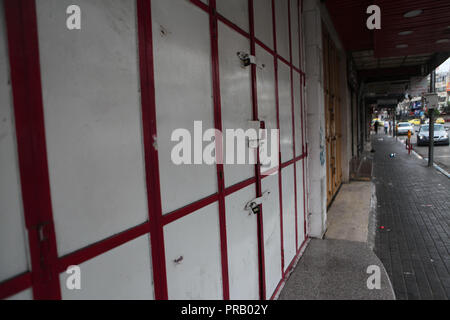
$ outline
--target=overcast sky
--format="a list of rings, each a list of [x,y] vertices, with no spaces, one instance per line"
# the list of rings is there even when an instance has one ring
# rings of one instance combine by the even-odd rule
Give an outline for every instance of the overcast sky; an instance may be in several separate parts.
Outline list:
[[[439,72],[449,72],[450,70],[450,58],[446,60],[442,65],[438,67],[436,71]]]

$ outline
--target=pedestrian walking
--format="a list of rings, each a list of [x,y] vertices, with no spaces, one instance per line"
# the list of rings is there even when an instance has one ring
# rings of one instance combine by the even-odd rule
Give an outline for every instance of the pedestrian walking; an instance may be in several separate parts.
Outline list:
[[[388,133],[389,127],[389,123],[390,122],[386,121],[384,123],[384,129],[386,136]]]
[[[376,120],[374,124],[375,134],[379,134],[378,133],[379,122],[377,121]]]

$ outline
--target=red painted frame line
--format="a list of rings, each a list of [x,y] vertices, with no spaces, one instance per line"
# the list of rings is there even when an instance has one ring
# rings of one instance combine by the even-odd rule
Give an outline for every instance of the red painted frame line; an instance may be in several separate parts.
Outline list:
[[[272,55],[275,56],[282,61],[287,65],[292,68],[299,73],[304,75],[306,73],[291,63],[285,58],[281,56],[274,50],[273,50],[267,45],[260,40],[255,37],[255,43],[257,44]],[[251,34],[238,26],[237,25],[220,14],[216,12],[218,20],[234,30],[243,36],[249,39],[251,38]],[[189,0],[192,4],[207,12],[209,11],[209,6],[199,0]],[[276,45],[273,47],[276,48]]]
[[[273,29],[274,53],[274,62],[275,84],[275,93],[277,121],[277,127],[280,131],[280,121],[279,98],[278,70],[277,44],[276,18],[275,7],[275,0],[272,0],[272,19]],[[280,220],[281,256],[281,264],[282,272],[284,272],[284,251],[283,228],[283,215],[282,192],[282,169],[279,165],[278,175],[279,191]],[[278,154],[280,164],[282,163],[281,150],[281,138],[278,134],[278,144],[279,156]]]
[[[111,250],[150,232],[150,223],[148,222],[142,224],[86,247],[60,258],[58,262],[58,272],[63,272],[71,265],[77,265],[96,257]],[[163,216],[162,221],[163,226],[167,225],[218,201],[219,197],[219,194],[214,194],[173,212]],[[225,189],[225,196],[228,196],[249,186],[256,183],[256,177],[251,178]],[[266,172],[262,175],[261,179],[267,178],[271,173],[278,173],[279,168],[277,167]],[[301,156],[284,164],[283,168],[305,158]]]
[[[190,2],[198,7],[204,11],[208,13],[209,13],[209,5],[208,5],[204,3],[200,0],[189,0]]]
[[[210,30],[211,42],[212,75],[213,87],[214,115],[215,129],[222,131],[221,101],[220,86],[219,61],[218,42],[218,18],[216,10],[216,0],[210,0],[209,5]],[[229,289],[228,256],[227,245],[226,219],[225,200],[224,165],[219,163],[216,165],[217,169],[218,190],[219,198],[219,216],[220,234],[221,256],[222,272],[223,294],[223,300],[230,300]],[[223,146],[219,145],[217,149],[221,150]]]
[[[277,54],[274,51],[261,41],[255,38],[255,43],[259,45],[262,48],[272,55],[273,56]]]
[[[150,232],[150,223],[147,222],[120,233],[101,241],[60,258],[58,262],[58,268],[59,272],[63,272],[71,265],[77,265],[96,257],[115,248]],[[167,225],[218,201],[219,197],[219,194],[215,194],[200,200],[185,207],[163,216],[162,221],[163,226]],[[256,183],[256,179],[254,177],[225,189],[225,196],[228,196],[251,185]]]
[[[294,159],[288,161],[282,164],[281,163],[281,167],[282,169],[287,167],[293,164],[306,158],[306,154],[304,154],[299,156]]]
[[[50,266],[55,269],[53,273],[62,272],[70,265],[82,263],[148,233],[151,233],[152,253],[155,284],[155,299],[168,299],[166,275],[163,226],[168,224],[219,200],[221,229],[222,264],[224,276],[224,299],[229,298],[227,262],[225,269],[223,263],[227,261],[226,254],[226,239],[224,197],[240,190],[256,182],[260,185],[262,179],[275,172],[279,172],[281,238],[282,254],[282,266],[284,270],[281,170],[307,157],[307,153],[265,173],[261,176],[259,167],[256,178],[251,178],[228,188],[224,188],[223,173],[223,166],[218,165],[219,193],[198,201],[162,217],[161,202],[159,188],[158,152],[152,147],[153,136],[156,136],[156,107],[154,99],[154,78],[151,22],[146,17],[151,14],[151,5],[150,0],[137,0],[138,4],[139,44],[145,152],[150,221],[67,255],[58,259],[56,255],[56,238],[54,242],[55,257],[50,262]],[[218,70],[217,19],[252,40],[252,51],[256,43],[273,55],[275,60],[277,123],[279,129],[279,109],[277,59],[281,60],[295,70],[301,73],[303,80],[305,74],[276,53],[276,33],[274,0],[272,6],[274,41],[274,52],[254,36],[254,25],[252,25],[250,35],[223,17],[217,14],[214,8],[215,21],[212,26],[216,32],[211,34],[213,40],[212,47],[216,46],[216,55],[214,77],[216,85],[215,96],[220,97]],[[18,45],[14,46],[10,44],[10,55],[18,61],[25,58],[20,46],[23,31],[16,25],[22,19],[17,17],[20,12],[21,4],[31,0],[21,0],[6,8],[8,28],[8,38],[11,43],[13,38]],[[20,105],[25,97],[23,93],[26,70],[25,65],[18,66],[11,58],[11,75],[13,79],[13,88],[15,105]],[[0,284],[0,293],[16,294],[19,289],[30,287],[33,273],[29,272],[29,276],[19,276]],[[216,127],[221,127],[220,98],[215,100],[216,121]],[[36,243],[32,244],[36,240],[37,234],[36,230],[30,229],[30,248],[35,252],[37,247]],[[192,3],[209,12],[209,7],[198,0],[191,0]],[[35,17],[30,21],[37,25],[34,7],[28,7],[27,14]],[[28,225],[36,224],[36,217],[27,215],[26,220]],[[265,276],[263,276],[261,298],[265,299]],[[52,224],[43,231],[54,234],[54,228]],[[252,77],[252,81],[255,86],[254,95],[256,100],[256,73]],[[50,297],[46,294],[35,294],[36,299]],[[32,261],[39,258],[38,253],[32,254]],[[58,283],[57,289],[54,285],[50,292],[60,291]],[[261,241],[263,237],[262,227],[258,232]],[[40,81],[37,90],[37,94],[41,95]],[[30,130],[31,126],[24,125],[22,129]],[[256,112],[254,116],[257,120],[257,101],[255,101]],[[48,168],[45,168],[44,179],[46,174],[48,181]],[[305,235],[306,233],[306,209],[305,211]],[[43,147],[45,148],[45,139],[42,139]],[[44,148],[43,154],[46,159],[46,152]],[[37,34],[34,45],[37,46]],[[16,121],[22,117],[16,115]],[[40,129],[44,131],[43,122]],[[18,142],[20,132],[18,127]],[[264,265],[264,255],[261,261]],[[281,151],[278,158],[281,160]],[[23,189],[27,183],[23,183]],[[212,7],[215,8],[215,1]],[[23,139],[28,137],[23,135]],[[48,187],[48,197],[50,192]],[[253,7],[252,2],[249,6]]]
[[[147,222],[140,225],[101,241],[84,248],[60,258],[59,257],[58,264],[58,272],[61,273],[67,270],[68,267],[72,265],[78,265],[84,262],[92,259],[104,253],[114,249],[124,244],[140,237],[146,234],[150,233],[150,224],[151,223]]]
[[[258,255],[259,265],[259,270],[260,300],[266,300],[266,285],[265,262],[264,235],[263,205],[260,205],[260,212],[257,217],[258,221],[257,225],[258,245],[259,257]],[[259,121],[258,104],[257,77],[256,64],[251,64],[251,86],[252,98],[253,120]],[[249,0],[248,3],[249,18],[251,55],[256,56],[254,16],[254,5],[253,0]],[[261,198],[262,194],[261,169],[259,152],[261,152],[258,145],[257,152],[257,165],[255,165],[256,187],[256,196]],[[265,129],[262,126],[261,129]]]
[[[211,0],[209,6],[200,1],[196,0],[189,0],[195,5],[206,11],[208,6],[210,10],[210,16],[213,12],[216,16],[216,20],[220,21],[242,35],[250,39],[253,52],[254,50],[254,46],[256,42],[263,48],[273,55],[275,59],[276,87],[277,113],[277,118],[278,128],[280,127],[279,122],[279,108],[278,85],[278,73],[277,68],[279,59],[290,67],[291,71],[291,88],[293,88],[292,77],[292,70],[296,70],[300,75],[304,75],[304,72],[292,64],[292,52],[290,53],[290,61],[289,61],[277,54],[276,35],[275,1],[272,1],[272,8],[274,35],[274,46],[275,50],[272,50],[262,42],[256,39],[254,35],[254,25],[252,29],[253,9],[249,7],[249,14],[251,15],[250,24],[250,34],[243,30],[235,24],[216,12],[216,2]],[[280,206],[281,229],[282,231],[282,203],[281,170],[288,165],[293,164],[307,156],[303,155],[300,157],[292,160],[284,164],[279,167]],[[251,180],[244,181],[230,189],[226,193],[227,196],[230,191],[237,192],[238,188],[250,185],[255,180],[251,179]],[[289,21],[289,32],[290,50],[292,51],[291,28],[291,24]],[[260,183],[261,178],[260,170],[258,170],[256,181]],[[297,235],[297,207],[296,210],[296,243],[298,242]],[[295,191],[295,201],[297,204],[296,189],[296,176],[294,189]],[[284,250],[282,247],[282,265],[284,265]],[[292,109],[292,120],[295,124],[294,115],[294,109]],[[288,10],[289,20],[290,21],[290,1],[289,3]],[[213,69],[217,70],[218,74],[218,65],[214,69],[214,57],[213,60]],[[252,90],[253,96],[255,96],[256,91],[253,87]],[[254,117],[257,121],[257,108],[256,110],[256,115],[254,111]],[[219,182],[223,177],[223,170],[222,173],[219,177]],[[295,139],[295,127],[293,127],[293,135]],[[294,157],[295,155],[295,141],[294,139]],[[279,157],[281,163],[281,151]],[[281,237],[283,237],[283,232],[281,231]],[[219,92],[219,87],[215,89]],[[213,71],[213,75],[217,72]],[[221,81],[217,78],[217,82]],[[219,200],[220,198],[220,191],[219,193]],[[295,173],[296,168],[294,168]]]
[[[249,39],[251,38],[251,34],[250,34],[239,27],[234,23],[227,19],[223,16],[218,13],[217,14],[218,20],[220,21],[237,32],[241,35]]]
[[[29,288],[32,286],[32,276],[31,272],[27,272],[25,273],[20,275],[13,278],[0,283],[0,300],[3,299],[7,298],[11,296]]]
[[[55,232],[53,220],[45,134],[38,37],[35,1],[30,0],[3,1],[5,11],[9,53],[18,153],[24,215],[28,234],[31,262],[31,275],[34,298],[38,300],[47,299],[60,299],[61,295],[58,275],[56,270],[57,250]],[[2,284],[0,290],[6,290]]]
[[[295,159],[296,153],[296,141],[295,137],[296,133],[295,130],[296,126],[295,119],[295,112],[294,89],[294,85],[293,78],[294,74],[293,67],[292,41],[292,32],[291,1],[293,0],[288,0],[288,14],[289,36],[289,47],[290,65],[291,97],[292,127],[293,145],[293,154]],[[294,206],[295,212],[295,248],[299,247],[298,246],[298,214],[297,203],[298,205],[297,196],[297,172],[295,162],[293,167],[294,171],[294,198],[295,208]]]
[[[254,177],[252,177],[248,179],[237,184],[227,188],[225,191],[225,196],[228,196],[245,188],[251,185],[256,183],[256,178]]]
[[[184,217],[201,209],[219,200],[219,194],[217,193],[215,194],[195,202],[175,211],[171,213],[164,215],[162,219],[163,219],[163,224],[164,226],[169,224]]]
[[[297,249],[296,255],[292,260],[285,272],[284,270],[282,277],[270,299],[271,300],[272,300],[276,297],[280,290],[283,284],[287,281],[287,277],[298,260],[305,246],[309,240],[309,237],[305,237],[304,241],[298,250]]]
[[[162,217],[162,206],[161,202],[158,151],[154,147],[154,138],[157,137],[156,116],[155,86],[154,71],[152,28],[152,21],[151,0],[137,0],[137,14],[138,24],[140,75],[141,85],[142,116],[144,143],[146,178],[147,193],[149,216],[151,251],[152,258],[155,300],[168,300],[168,295],[165,255],[164,239]],[[143,232],[147,227],[142,227]],[[139,230],[138,228],[132,230]]]
[[[300,99],[302,130],[302,146],[303,154],[307,155],[307,151],[305,147],[306,123],[304,118],[305,114],[304,97],[304,92],[303,92],[306,82],[304,74],[302,74],[300,84]],[[302,67],[303,49],[303,33],[302,22],[303,4],[303,0],[298,0],[298,13],[299,17],[298,21],[299,35],[299,64],[300,68]],[[307,193],[306,186],[306,172],[305,161],[302,162],[303,178],[303,195],[304,217],[304,234],[306,239],[307,231],[307,207],[306,203],[307,199],[306,194]]]
[[[277,166],[262,173],[262,179],[264,179],[268,177],[269,176],[275,175],[278,174],[279,168],[279,166]]]

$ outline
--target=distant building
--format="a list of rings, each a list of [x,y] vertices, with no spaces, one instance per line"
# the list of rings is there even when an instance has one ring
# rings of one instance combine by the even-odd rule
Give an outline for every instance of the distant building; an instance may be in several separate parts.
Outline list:
[[[450,72],[448,72],[447,75],[447,82],[446,80],[447,84],[446,87],[447,101],[447,105],[449,105],[450,101]]]
[[[436,84],[435,89],[436,87],[436,93],[438,94],[439,98],[439,107],[440,109],[444,108],[447,104],[448,98],[448,94],[447,89],[450,89],[450,87],[446,85],[450,82],[448,81],[449,73],[445,72],[444,72],[440,72],[436,74]]]

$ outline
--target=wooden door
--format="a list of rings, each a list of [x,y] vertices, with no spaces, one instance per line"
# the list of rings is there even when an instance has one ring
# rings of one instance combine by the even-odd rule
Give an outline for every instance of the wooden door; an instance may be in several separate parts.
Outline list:
[[[323,30],[323,52],[324,74],[324,90],[325,112],[325,129],[327,160],[327,203],[330,204],[333,198],[337,193],[342,182],[341,149],[342,144],[341,123],[341,108],[340,85],[339,77],[340,75],[338,51],[324,25]]]

